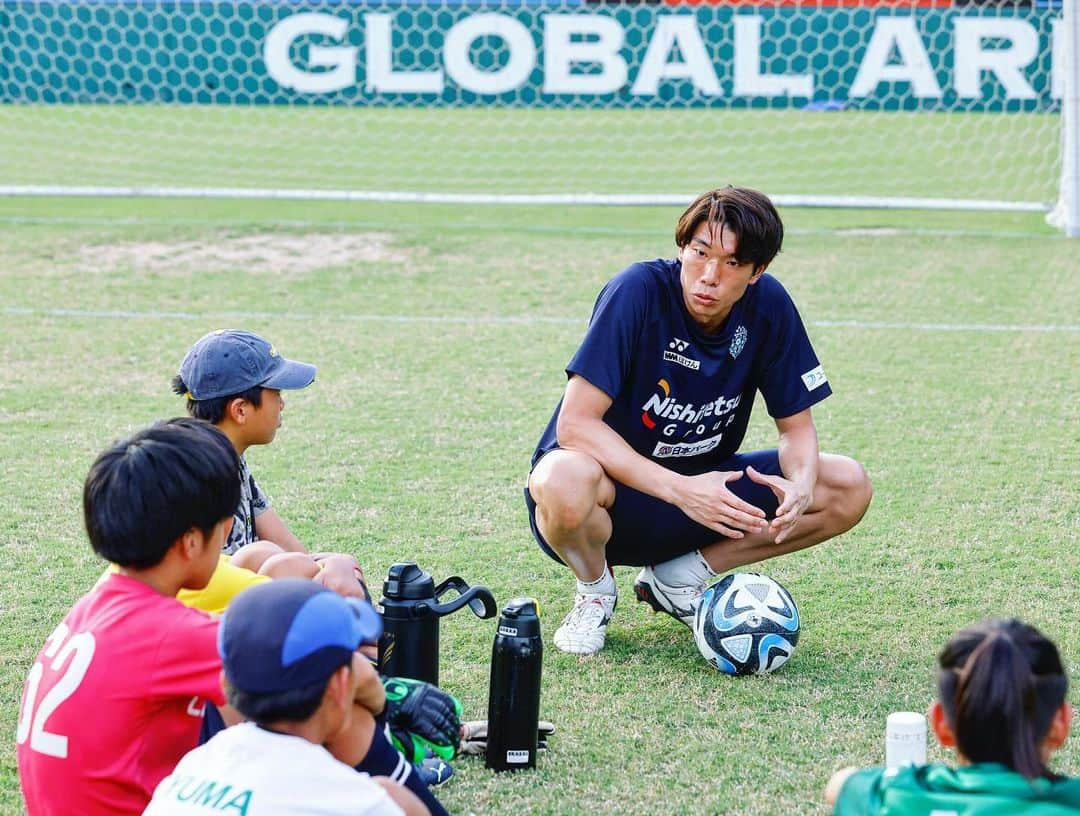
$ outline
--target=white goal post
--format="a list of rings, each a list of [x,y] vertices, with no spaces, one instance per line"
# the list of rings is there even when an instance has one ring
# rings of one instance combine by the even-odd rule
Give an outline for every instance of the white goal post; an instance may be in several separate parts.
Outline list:
[[[1080,0],[1063,0],[1063,23],[1061,29],[1061,47],[1063,54],[1063,72],[1064,78],[1062,108],[1062,168],[1058,202],[1046,219],[1049,223],[1063,230],[1068,238],[1080,237]]]
[[[641,204],[679,202],[705,187],[729,182],[762,188],[785,205],[1043,210],[1071,236],[1080,231],[1078,135],[1078,0],[306,0],[0,0],[0,195],[165,195],[352,200]]]

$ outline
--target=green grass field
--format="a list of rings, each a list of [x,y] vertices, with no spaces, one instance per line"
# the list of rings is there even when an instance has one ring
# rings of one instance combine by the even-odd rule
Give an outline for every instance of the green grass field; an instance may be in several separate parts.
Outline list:
[[[1053,203],[1060,174],[1060,116],[1048,114],[916,113],[852,111],[660,109],[629,110],[346,108],[337,107],[63,106],[7,105],[0,107],[0,182],[6,184],[219,187],[549,194],[558,193],[695,194],[719,177],[752,178],[755,186],[772,194],[973,198]]]
[[[1028,215],[785,211],[789,237],[772,270],[794,294],[836,394],[814,411],[823,448],[853,455],[867,465],[877,492],[865,521],[842,539],[759,567],[791,589],[804,617],[802,638],[793,660],[774,676],[733,680],[709,669],[680,625],[632,603],[633,569],[616,571],[623,599],[601,655],[585,660],[556,652],[550,638],[571,600],[573,580],[532,544],[521,499],[531,451],[564,386],[563,367],[579,341],[596,292],[608,277],[631,260],[670,254],[676,210],[410,206],[196,201],[0,199],[0,500],[0,602],[4,623],[0,638],[0,813],[21,810],[12,738],[23,681],[43,639],[102,570],[81,532],[80,487],[93,456],[115,439],[182,408],[167,386],[189,344],[210,329],[240,325],[270,336],[283,353],[320,366],[314,387],[288,396],[284,427],[273,446],[249,451],[249,461],[283,517],[310,547],[355,553],[376,587],[392,562],[414,559],[438,578],[453,574],[490,587],[500,602],[528,593],[542,603],[546,649],[541,713],[559,728],[536,772],[495,776],[476,760],[462,760],[440,795],[453,812],[478,814],[705,813],[746,815],[823,814],[822,787],[837,766],[881,764],[885,715],[896,709],[924,710],[933,697],[933,656],[955,628],[987,615],[1018,615],[1045,629],[1060,644],[1080,705],[1080,378],[1080,249]],[[493,623],[459,613],[443,622],[442,679],[472,717],[485,717]],[[775,434],[759,403],[746,446],[770,446]],[[1080,741],[1074,740],[1055,761],[1059,772],[1080,774]]]

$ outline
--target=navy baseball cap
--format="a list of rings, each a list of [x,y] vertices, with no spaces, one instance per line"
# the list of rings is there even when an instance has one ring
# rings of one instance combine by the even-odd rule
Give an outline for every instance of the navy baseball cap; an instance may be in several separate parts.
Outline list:
[[[218,649],[228,681],[237,688],[250,694],[273,693],[305,687],[326,680],[342,666],[348,664],[357,648],[377,642],[382,630],[382,619],[369,602],[354,598],[345,598],[310,580],[293,578],[275,580],[252,587],[239,594],[224,613],[218,633]]]
[[[313,365],[283,358],[266,339],[245,330],[223,329],[207,334],[194,344],[181,363],[179,374],[187,388],[191,399],[198,400],[215,399],[240,393],[256,386],[284,390],[303,389],[315,380],[316,369]]]

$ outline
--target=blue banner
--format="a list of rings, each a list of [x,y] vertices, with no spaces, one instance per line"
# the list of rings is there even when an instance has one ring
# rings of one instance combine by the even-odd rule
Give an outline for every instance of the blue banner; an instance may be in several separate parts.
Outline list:
[[[1059,12],[1039,7],[844,7],[696,5],[582,5],[573,1],[516,4],[307,2],[303,3],[111,2],[33,3],[0,0],[0,102],[13,103],[412,105],[506,105],[540,107],[773,107],[950,111],[1056,111],[1060,109],[1062,53],[1055,43]]]

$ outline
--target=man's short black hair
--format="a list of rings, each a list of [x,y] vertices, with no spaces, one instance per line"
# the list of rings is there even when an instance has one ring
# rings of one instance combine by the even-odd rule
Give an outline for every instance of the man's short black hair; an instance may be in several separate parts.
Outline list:
[[[767,196],[753,189],[729,186],[704,193],[696,198],[679,218],[675,231],[676,245],[681,249],[689,244],[695,232],[704,221],[719,230],[725,226],[737,237],[737,261],[753,263],[755,269],[768,266],[781,249],[783,238],[783,223],[775,207]]]
[[[304,687],[278,692],[253,694],[239,689],[226,677],[224,683],[226,698],[229,704],[252,722],[265,725],[277,722],[302,722],[310,718],[319,707],[329,684],[330,677]]]
[[[233,400],[240,399],[250,402],[255,408],[261,407],[263,387],[255,386],[237,394],[212,399],[196,400],[190,395],[189,389],[179,374],[172,378],[171,387],[174,393],[186,397],[186,410],[190,416],[216,425],[224,418],[228,404]]]
[[[194,528],[208,536],[217,524],[233,515],[240,499],[239,458],[227,436],[208,423],[190,418],[180,418],[158,423],[114,445],[99,455],[90,470],[83,488],[84,521],[93,550],[117,565],[141,569],[160,563],[169,549],[182,534]]]

